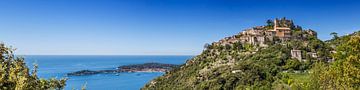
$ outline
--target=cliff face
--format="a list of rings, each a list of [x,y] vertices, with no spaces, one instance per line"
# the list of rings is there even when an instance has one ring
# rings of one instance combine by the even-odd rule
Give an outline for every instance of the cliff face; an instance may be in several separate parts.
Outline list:
[[[243,31],[236,35],[222,39],[217,42],[214,42],[210,44],[206,44],[203,52],[199,55],[189,60],[179,68],[174,69],[168,72],[164,75],[153,80],[147,84],[141,89],[146,90],[191,90],[216,89],[214,90],[223,89],[268,89],[281,84],[279,80],[284,77],[283,73],[293,73],[306,72],[315,61],[326,61],[330,60],[329,55],[331,50],[332,49],[316,37],[316,32],[312,30],[304,30],[299,26],[294,25],[293,21],[284,19],[269,20],[265,26],[257,26]]]

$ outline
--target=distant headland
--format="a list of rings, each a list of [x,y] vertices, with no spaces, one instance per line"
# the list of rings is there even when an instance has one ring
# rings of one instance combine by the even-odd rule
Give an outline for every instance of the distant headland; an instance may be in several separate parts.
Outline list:
[[[171,64],[153,63],[143,63],[145,64],[140,64],[126,65],[117,67],[117,69],[113,70],[95,70],[97,71],[89,70],[84,70],[73,72],[66,74],[69,76],[81,76],[85,75],[102,74],[113,73],[130,72],[165,72],[171,70],[171,69],[179,66],[180,65]]]

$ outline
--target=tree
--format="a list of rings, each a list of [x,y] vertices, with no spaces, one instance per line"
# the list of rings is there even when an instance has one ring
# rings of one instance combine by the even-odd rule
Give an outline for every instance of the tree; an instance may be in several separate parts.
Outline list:
[[[350,40],[345,43],[342,44],[335,49],[337,53],[333,56],[336,61],[328,68],[330,69],[325,70],[325,72],[320,75],[321,88],[324,89],[353,89],[357,90],[360,89],[360,62],[360,36],[352,36]]]
[[[269,19],[269,20],[266,21],[268,27],[269,26],[274,26],[274,22],[273,21]]]
[[[338,37],[338,33],[334,32],[332,32],[329,34],[333,36],[333,39],[337,39]]]
[[[211,45],[207,43],[204,45],[204,49],[206,50],[207,49],[211,49]]]
[[[301,65],[302,65],[300,61],[295,59],[291,59],[287,61],[285,67],[284,65],[284,69],[293,70],[299,70]]]
[[[340,70],[341,68],[343,78],[342,79],[341,81],[343,81],[345,85],[345,86],[352,87],[359,89],[360,89],[360,66],[359,68],[360,64],[360,36],[354,36],[346,43],[338,47],[337,50],[338,53],[335,56],[335,60],[339,60],[339,63],[342,64]]]
[[[59,90],[64,88],[66,80],[68,79],[63,78],[65,79],[56,80],[58,79],[53,78],[49,80],[42,79],[37,77],[37,65],[34,65],[34,69],[30,75],[29,69],[26,65],[24,61],[24,58],[20,57],[16,57],[13,53],[14,49],[6,47],[4,44],[0,44],[0,90],[41,90],[54,89]]]

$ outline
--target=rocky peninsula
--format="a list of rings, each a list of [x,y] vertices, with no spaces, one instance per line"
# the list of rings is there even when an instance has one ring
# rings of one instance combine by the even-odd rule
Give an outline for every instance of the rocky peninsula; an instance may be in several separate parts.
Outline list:
[[[81,76],[86,75],[101,74],[114,73],[131,72],[165,72],[170,70],[179,66],[180,65],[171,64],[153,63],[143,63],[145,64],[140,64],[126,65],[117,67],[117,69],[111,70],[99,70],[95,71],[91,70],[83,70],[75,72],[69,73],[66,75],[71,76]]]

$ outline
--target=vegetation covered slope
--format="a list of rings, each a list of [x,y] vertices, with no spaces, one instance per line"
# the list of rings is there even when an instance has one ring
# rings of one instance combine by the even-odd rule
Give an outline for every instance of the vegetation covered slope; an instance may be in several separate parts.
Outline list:
[[[66,79],[62,79],[58,80],[53,78],[53,79],[48,80],[40,78],[38,78],[36,73],[37,71],[37,66],[35,65],[34,69],[30,75],[30,73],[29,68],[25,65],[24,58],[19,57],[15,57],[13,53],[13,49],[7,47],[3,44],[0,44],[0,90],[47,90],[49,89],[54,90],[58,90],[63,89],[65,85]]]
[[[360,31],[359,31],[352,34],[343,36],[342,37],[338,37],[335,35],[333,39],[326,42],[330,45],[333,46],[337,45],[336,46],[335,48],[336,52],[332,55],[335,61],[332,63],[328,65],[321,63],[315,65],[314,71],[315,72],[310,75],[314,76],[314,81],[316,81],[315,85],[322,89],[328,89],[343,90],[347,89],[348,90],[359,90],[360,88]]]
[[[181,67],[168,72],[164,75],[153,80],[142,88],[144,90],[220,90],[266,89],[305,89],[309,90],[326,89],[359,89],[358,87],[360,84],[359,71],[359,43],[360,39],[354,33],[353,36],[343,36],[354,38],[346,41],[344,40],[335,40],[324,42],[316,38],[316,36],[311,36],[299,39],[293,39],[281,42],[277,41],[268,42],[268,47],[260,47],[256,45],[252,45],[245,43],[233,43],[225,45],[207,45],[204,51],[199,55],[189,60],[183,65]],[[292,59],[290,51],[295,49],[302,51],[303,60]],[[292,37],[305,36],[307,33],[300,28],[292,29]],[[339,41],[339,47],[333,47],[332,41]],[[311,56],[310,52],[317,54],[316,58]],[[339,52],[346,52],[346,54],[340,53]],[[272,24],[270,22],[266,27]],[[332,54],[331,52],[337,52]]]

